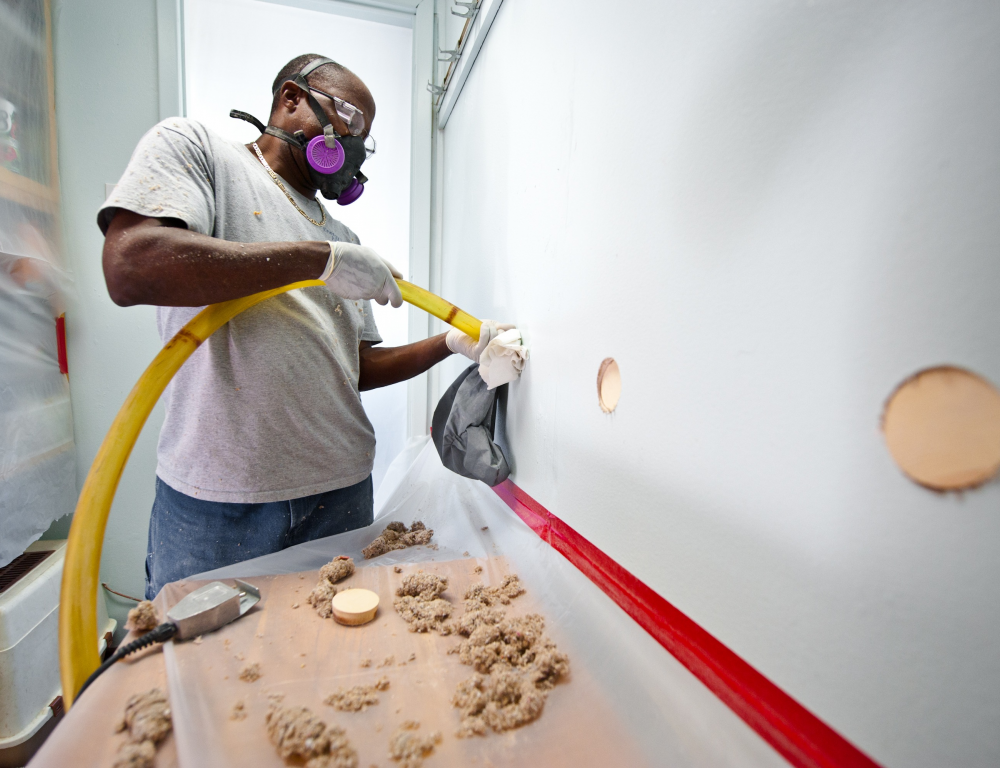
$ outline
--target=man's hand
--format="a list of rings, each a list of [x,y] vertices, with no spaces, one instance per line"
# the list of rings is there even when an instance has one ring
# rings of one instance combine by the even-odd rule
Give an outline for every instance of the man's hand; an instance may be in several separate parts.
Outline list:
[[[372,248],[345,242],[330,242],[333,261],[332,271],[325,278],[321,276],[335,293],[347,299],[371,299],[382,305],[389,303],[397,309],[402,303],[402,296],[394,278],[404,277],[391,264],[380,256]]]
[[[480,336],[478,342],[463,332],[454,328],[448,331],[446,338],[446,342],[448,349],[455,353],[464,355],[475,363],[479,363],[482,353],[491,340],[501,332],[515,328],[514,324],[498,323],[491,320],[483,320],[480,330]]]

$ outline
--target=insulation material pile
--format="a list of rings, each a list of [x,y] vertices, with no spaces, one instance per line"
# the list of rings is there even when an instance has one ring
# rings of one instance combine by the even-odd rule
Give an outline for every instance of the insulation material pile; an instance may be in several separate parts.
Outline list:
[[[536,601],[502,557],[378,565],[376,559],[332,583],[315,572],[253,578],[262,595],[261,608],[203,638],[202,644],[178,643],[166,650],[179,748],[185,766],[285,765],[285,759],[314,768],[369,766],[464,766],[488,759],[495,765],[531,764],[580,765],[598,754],[609,764],[628,753],[631,766],[644,763],[611,705],[588,676],[570,672],[570,656],[550,631]],[[318,599],[312,611],[290,607],[327,588],[370,589],[382,598],[375,621],[351,628],[333,622]],[[165,597],[170,604],[198,583],[167,586]],[[185,740],[198,747],[185,751]],[[516,730],[514,741],[504,737]]]
[[[140,636],[156,628],[160,622],[160,617],[153,603],[147,600],[143,600],[138,603],[136,607],[130,610],[127,617],[126,625],[126,629]]]
[[[106,712],[120,713],[130,695],[158,686],[168,694],[173,730],[157,747],[155,768],[240,766],[332,768],[471,766],[721,766],[787,766],[784,760],[586,577],[520,521],[486,486],[448,472],[430,444],[407,451],[389,471],[376,499],[376,522],[370,527],[299,546],[199,576],[203,580],[245,578],[260,589],[262,602],[240,619],[195,642],[172,643],[116,665],[83,695],[44,747],[32,768],[108,768],[121,740]],[[323,616],[321,599],[308,600],[316,591],[369,589],[381,598],[375,620],[361,626],[343,626]],[[365,557],[364,551],[388,529],[390,543],[415,532],[423,542]],[[168,584],[154,602],[160,614],[203,581]]]
[[[172,728],[169,704],[163,691],[158,688],[153,688],[146,692],[132,696],[127,703],[122,719],[117,725],[116,730],[125,733],[125,740],[119,745],[118,752],[112,768],[153,768],[157,746],[166,738]]]

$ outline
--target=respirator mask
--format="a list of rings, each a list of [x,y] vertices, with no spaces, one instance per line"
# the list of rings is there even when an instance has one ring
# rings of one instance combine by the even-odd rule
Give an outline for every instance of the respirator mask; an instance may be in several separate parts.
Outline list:
[[[312,61],[291,79],[306,95],[308,102],[323,130],[321,134],[308,140],[302,130],[291,133],[271,125],[265,126],[251,114],[231,109],[230,117],[244,120],[253,124],[262,132],[280,139],[304,152],[311,182],[327,200],[336,200],[339,205],[347,205],[357,200],[363,192],[367,177],[360,172],[361,165],[375,150],[375,142],[371,136],[364,138],[360,135],[364,129],[365,121],[363,112],[352,104],[310,86],[306,78],[309,74],[322,65],[333,62],[324,57]],[[342,136],[335,131],[326,114],[312,92],[321,94],[334,103],[338,115],[348,127],[350,135]]]

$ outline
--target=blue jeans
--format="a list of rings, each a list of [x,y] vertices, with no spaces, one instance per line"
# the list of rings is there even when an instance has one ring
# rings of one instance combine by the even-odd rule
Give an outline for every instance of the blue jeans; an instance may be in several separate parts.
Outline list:
[[[165,584],[199,573],[278,551],[294,545],[364,527],[373,523],[373,484],[370,476],[355,485],[319,494],[281,502],[241,504],[200,500],[179,492],[157,478],[155,499],[150,520],[146,561],[146,598],[151,600]]]

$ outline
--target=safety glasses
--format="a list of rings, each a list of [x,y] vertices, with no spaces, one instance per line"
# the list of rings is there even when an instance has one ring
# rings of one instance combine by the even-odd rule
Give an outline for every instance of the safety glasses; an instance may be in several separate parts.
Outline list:
[[[310,90],[324,96],[334,102],[337,113],[348,127],[349,131],[352,136],[359,136],[364,129],[365,125],[364,114],[362,110],[347,102],[339,98],[314,87],[310,86]]]
[[[314,87],[310,86],[310,90],[329,99],[334,103],[337,114],[348,127],[351,136],[359,136],[365,128],[365,120],[363,111],[348,102]],[[377,144],[373,136],[369,134],[365,139],[366,159],[375,153]]]

